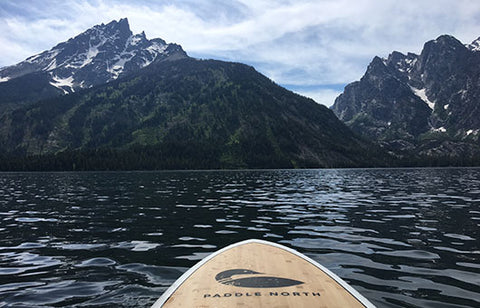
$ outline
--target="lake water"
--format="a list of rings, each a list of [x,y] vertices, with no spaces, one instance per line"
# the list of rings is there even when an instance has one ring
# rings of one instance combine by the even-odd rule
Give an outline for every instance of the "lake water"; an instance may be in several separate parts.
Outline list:
[[[343,278],[379,307],[480,307],[480,169],[401,169],[233,171],[77,173],[0,173],[0,307],[72,306],[79,307],[149,307],[174,280],[203,257],[231,243],[251,238],[258,238],[280,243],[306,254]]]

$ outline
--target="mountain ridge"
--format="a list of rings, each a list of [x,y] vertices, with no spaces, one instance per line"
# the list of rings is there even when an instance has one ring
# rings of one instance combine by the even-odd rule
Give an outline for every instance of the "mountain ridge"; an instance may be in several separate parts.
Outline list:
[[[126,168],[131,168],[137,164],[138,155],[143,156],[148,168],[216,168],[273,168],[371,166],[379,163],[378,156],[368,156],[376,151],[369,143],[358,139],[324,106],[280,87],[251,67],[243,64],[210,60],[200,60],[188,58],[172,62],[161,62],[153,64],[129,76],[104,85],[76,93],[47,100],[6,113],[0,119],[0,147],[13,149],[11,153],[21,157],[41,155],[48,157],[54,155],[70,155],[102,149],[101,154],[110,151],[122,156],[136,155]],[[101,164],[112,164],[113,157],[108,156]],[[72,160],[67,165],[72,166]]]
[[[468,45],[463,44],[451,35],[441,35],[437,39],[426,42],[420,54],[393,52],[386,58],[375,57],[372,61],[361,79],[346,86],[344,91],[336,100],[331,108],[339,118],[358,134],[380,143],[387,149],[400,155],[406,153],[428,157],[446,157],[459,158],[464,154],[470,157],[479,155],[480,111],[477,105],[480,97],[479,81],[480,55],[476,48],[480,43],[478,39]],[[466,147],[466,151],[457,151],[451,146],[442,146],[442,143],[458,144],[459,148]]]
[[[155,61],[188,57],[179,44],[168,44],[163,40],[159,38],[148,40],[143,32],[139,34],[132,34],[127,18],[123,18],[118,21],[113,21],[107,24],[97,25],[66,41],[58,44],[50,49],[32,56],[17,64],[0,69],[0,102],[4,104],[8,103],[12,104],[36,101],[35,93],[16,93],[16,87],[8,84],[18,78],[29,79],[28,75],[35,74],[37,80],[43,85],[41,99],[71,93],[77,90],[103,84],[129,74],[150,64]]]

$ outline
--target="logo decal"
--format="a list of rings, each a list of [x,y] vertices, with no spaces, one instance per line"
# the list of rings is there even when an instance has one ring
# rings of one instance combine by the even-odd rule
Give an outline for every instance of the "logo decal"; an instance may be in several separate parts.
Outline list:
[[[219,273],[214,277],[218,282],[226,285],[230,285],[238,287],[253,288],[273,288],[286,287],[298,285],[303,284],[304,282],[287,278],[285,278],[270,276],[255,271],[244,269],[231,269]],[[239,277],[233,277],[235,276],[241,276]]]

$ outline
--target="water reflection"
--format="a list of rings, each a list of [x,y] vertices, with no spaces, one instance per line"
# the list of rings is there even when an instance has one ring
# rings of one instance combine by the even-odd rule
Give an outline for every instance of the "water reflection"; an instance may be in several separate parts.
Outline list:
[[[480,209],[480,169],[369,169],[365,170],[306,170],[93,173],[0,173],[0,305],[100,306],[149,306],[186,269],[210,253],[231,243],[250,238],[262,238],[292,247],[316,260],[344,278],[379,307],[478,307],[480,303]]]

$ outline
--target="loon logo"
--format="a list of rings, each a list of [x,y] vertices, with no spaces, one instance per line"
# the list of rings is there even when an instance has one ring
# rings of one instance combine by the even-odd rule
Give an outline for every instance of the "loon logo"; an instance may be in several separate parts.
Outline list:
[[[272,276],[266,276],[265,274],[250,270],[244,269],[231,269],[219,273],[214,277],[218,282],[226,285],[230,285],[238,287],[253,288],[271,288],[286,287],[298,285],[303,284],[304,282],[287,278],[276,277]],[[240,277],[232,277],[234,276],[242,276]]]

